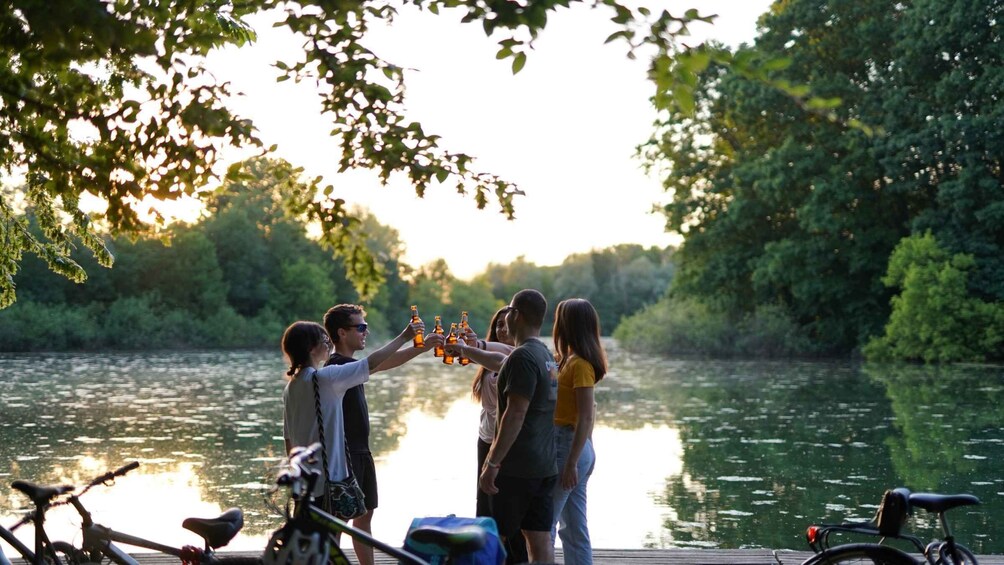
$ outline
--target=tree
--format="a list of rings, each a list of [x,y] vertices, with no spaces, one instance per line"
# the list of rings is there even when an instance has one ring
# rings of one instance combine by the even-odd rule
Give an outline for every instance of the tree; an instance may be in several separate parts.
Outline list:
[[[734,56],[758,59],[775,68],[775,78],[810,86],[822,99],[795,106],[781,92],[732,68],[711,63],[696,83],[694,115],[672,112],[649,147],[653,164],[669,165],[665,186],[674,196],[665,210],[668,228],[684,235],[674,292],[698,299],[737,323],[764,304],[785,309],[822,353],[845,354],[881,333],[890,311],[891,290],[881,283],[890,254],[902,238],[931,229],[950,251],[972,254],[977,260],[970,285],[987,297],[1000,297],[1001,197],[1001,133],[989,123],[999,119],[1002,103],[996,92],[1001,74],[1000,31],[993,23],[1000,6],[991,0],[949,6],[934,2],[796,0],[778,5],[761,19],[761,32],[754,46],[741,47]],[[783,53],[789,57],[786,63],[771,64]]]
[[[0,169],[24,174],[28,186],[19,198],[0,197],[0,309],[15,301],[13,278],[25,252],[42,257],[51,269],[80,283],[87,275],[72,255],[77,241],[93,251],[102,265],[110,266],[113,260],[98,233],[128,234],[155,231],[161,226],[142,217],[146,196],[161,201],[196,195],[222,176],[220,150],[227,146],[262,146],[253,124],[227,107],[228,88],[206,73],[201,60],[211,49],[253,41],[256,35],[241,18],[268,9],[281,14],[279,25],[304,38],[302,56],[292,61],[277,61],[278,80],[311,80],[319,85],[322,106],[342,146],[340,168],[372,168],[385,183],[394,175],[406,175],[420,197],[434,180],[471,194],[480,209],[493,197],[510,218],[519,188],[495,175],[472,169],[472,156],[443,148],[438,137],[403,116],[406,70],[380,58],[365,46],[365,34],[372,23],[392,20],[395,6],[373,0],[342,2],[259,0],[168,0],[150,3],[70,0],[54,10],[45,2],[12,0],[0,16]],[[712,59],[756,74],[758,70],[721,49],[680,47],[677,41],[694,21],[712,21],[692,8],[681,15],[628,7],[615,0],[591,0],[592,5],[605,7],[619,29],[607,41],[625,41],[632,57],[643,48],[654,54],[650,72],[656,91],[653,101],[657,108],[693,107],[694,74]],[[524,66],[534,38],[545,28],[549,14],[580,0],[530,0],[523,2],[484,2],[480,0],[423,0],[415,3],[434,14],[445,8],[461,8],[463,23],[479,23],[499,44],[498,58],[511,58],[514,73]],[[377,262],[351,227],[359,221],[318,177],[304,190],[287,195],[289,207],[322,226],[322,241],[344,257],[347,273],[362,296],[370,295],[382,276]],[[80,204],[84,196],[95,196],[106,205],[101,214],[87,214]],[[41,238],[28,230],[27,209],[33,210],[43,231]]]
[[[971,295],[967,287],[968,277],[977,264],[971,255],[961,254],[951,255],[940,246],[930,232],[923,235],[906,238],[898,245],[890,258],[888,271],[883,281],[888,286],[900,289],[902,293],[892,298],[892,312],[883,336],[873,339],[864,350],[870,359],[922,360],[927,362],[981,361],[988,357],[999,358],[1004,340],[1004,307]]]

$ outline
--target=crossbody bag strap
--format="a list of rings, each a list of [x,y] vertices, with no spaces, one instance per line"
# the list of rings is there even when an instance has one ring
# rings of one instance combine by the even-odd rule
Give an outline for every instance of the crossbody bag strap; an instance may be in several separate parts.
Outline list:
[[[326,488],[330,480],[328,474],[329,469],[324,430],[324,426],[321,409],[320,402],[319,388],[316,369],[312,376],[315,405],[315,411],[318,423],[319,439],[322,449],[322,462],[324,466],[324,473]],[[342,441],[345,445],[346,463],[349,478],[353,477],[353,472],[350,454],[349,454],[347,442]]]

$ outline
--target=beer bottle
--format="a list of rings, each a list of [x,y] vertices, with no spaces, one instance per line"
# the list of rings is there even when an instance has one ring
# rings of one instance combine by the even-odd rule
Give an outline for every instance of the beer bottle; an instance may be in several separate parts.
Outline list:
[[[445,344],[457,344],[457,324],[452,322],[450,331],[446,338]],[[443,362],[444,364],[451,365],[454,363],[454,356],[449,353],[444,351]]]
[[[466,311],[462,311],[460,324],[459,335],[466,335],[466,331],[469,327],[468,320],[468,315]],[[459,362],[461,366],[465,366],[469,364],[470,360],[466,357],[460,354],[459,358]]]
[[[440,335],[444,334],[444,330],[441,323],[441,316],[437,315],[435,318],[435,326],[433,332]],[[434,352],[434,357],[444,357],[445,353],[443,346],[440,344],[435,347]]]
[[[424,344],[423,331],[419,329],[415,334],[413,341],[413,346],[417,348],[423,348]],[[411,323],[417,323],[421,322],[417,309],[417,306],[413,305],[411,307]]]

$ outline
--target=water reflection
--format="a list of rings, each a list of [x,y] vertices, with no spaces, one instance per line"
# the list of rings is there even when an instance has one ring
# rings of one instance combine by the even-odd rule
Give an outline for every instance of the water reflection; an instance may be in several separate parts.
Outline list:
[[[598,389],[597,466],[590,486],[590,523],[596,547],[762,547],[804,549],[802,533],[809,521],[870,518],[884,488],[903,485],[914,489],[973,492],[986,504],[954,521],[963,540],[980,552],[1004,552],[1004,541],[991,534],[1004,517],[999,505],[1004,489],[996,464],[1004,458],[1003,372],[998,368],[857,367],[831,363],[765,363],[680,360],[625,354],[610,342],[611,371]],[[167,543],[195,543],[179,523],[189,515],[212,516],[233,505],[245,509],[246,529],[231,545],[241,549],[258,549],[279,521],[264,505],[261,492],[281,455],[281,360],[275,351],[94,355],[0,355],[0,446],[0,518],[6,525],[25,501],[5,485],[18,478],[44,483],[80,482],[135,459],[143,465],[112,488],[94,489],[86,499],[99,521]],[[445,513],[471,514],[474,510],[477,407],[468,397],[473,368],[445,367],[430,356],[375,378],[367,388],[382,499],[374,524],[376,536],[399,543],[412,517]],[[924,516],[915,522],[921,529],[935,526]],[[67,516],[52,519],[53,528],[66,521]]]

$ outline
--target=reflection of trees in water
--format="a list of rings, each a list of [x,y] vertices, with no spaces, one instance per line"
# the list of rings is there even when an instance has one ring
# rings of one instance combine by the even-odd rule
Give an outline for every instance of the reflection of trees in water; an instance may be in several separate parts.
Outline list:
[[[599,426],[628,430],[662,424],[678,429],[683,446],[682,473],[667,477],[665,489],[652,495],[656,503],[669,507],[672,517],[652,546],[679,544],[804,548],[802,533],[809,522],[871,517],[885,487],[901,486],[973,493],[990,503],[1004,487],[995,467],[1004,457],[1001,398],[1004,382],[1001,369],[985,368],[865,367],[866,378],[854,368],[836,364],[693,361],[627,354],[608,341],[611,371],[597,392]],[[132,460],[142,461],[140,472],[171,471],[192,463],[200,465],[196,479],[204,501],[244,508],[248,534],[264,534],[278,523],[263,504],[260,490],[282,452],[281,399],[283,364],[277,351],[106,355],[0,356],[0,471],[6,484],[17,478],[43,483],[80,482]],[[372,447],[378,457],[397,450],[412,409],[442,417],[458,399],[468,399],[474,367],[447,367],[429,354],[396,370],[374,375],[367,389],[372,419]],[[1004,552],[1001,540],[973,537],[977,531],[994,532],[1004,516],[989,503],[975,512],[954,519],[967,544],[979,551]],[[8,488],[0,496],[0,514],[26,502]],[[478,423],[472,418],[469,434],[473,443]],[[924,516],[922,527],[935,526]]]
[[[758,546],[780,548],[803,548],[802,533],[810,521],[853,516],[868,518],[871,512],[860,508],[877,502],[883,488],[893,480],[883,442],[892,431],[888,423],[889,408],[879,389],[845,366],[817,363],[694,362],[687,364],[688,380],[671,393],[684,447],[683,474],[669,478],[660,502],[675,510],[676,519],[664,524],[676,543],[715,544],[724,547]],[[851,512],[830,506],[836,500]]]
[[[140,472],[173,469],[184,462],[199,464],[198,483],[204,499],[225,508],[236,505],[244,509],[248,533],[263,533],[277,524],[264,505],[261,492],[283,454],[281,394],[284,368],[279,354],[271,351],[245,352],[163,353],[90,356],[56,355],[45,359],[29,356],[5,357],[0,427],[4,440],[0,446],[0,461],[10,480],[23,479],[39,483],[82,483],[103,472],[137,459],[143,464]],[[456,399],[467,395],[474,368],[446,367],[430,355],[388,373],[377,373],[367,388],[372,418],[372,447],[377,455],[395,450],[405,431],[405,415],[415,408],[441,416]],[[0,514],[26,502],[12,493],[10,497],[0,496]],[[471,435],[476,434],[477,421],[471,421]]]
[[[975,474],[987,458],[989,447],[1000,441],[999,426],[1004,417],[1004,372],[999,368],[983,368],[970,366],[867,365],[863,370],[870,379],[885,386],[895,417],[895,426],[901,433],[888,441],[894,464],[901,475],[916,489],[937,490],[979,479]]]
[[[5,368],[13,369],[5,380],[2,458],[10,462],[10,477],[41,483],[82,483],[96,475],[134,460],[142,462],[141,472],[191,463],[201,466],[198,476],[204,499],[224,507],[241,506],[254,515],[255,509],[264,510],[256,485],[262,481],[266,460],[281,454],[281,361],[273,354],[208,352],[187,354],[139,354],[96,356],[57,355],[44,359],[24,356],[19,360],[4,359]],[[8,504],[24,503],[12,498]]]
[[[1001,417],[1002,378],[1000,369],[976,370],[970,368],[870,367],[864,371],[826,363],[741,363],[692,362],[686,365],[687,380],[680,379],[665,396],[679,428],[684,449],[682,474],[669,477],[658,501],[672,509],[674,515],[664,523],[675,544],[714,545],[725,547],[757,546],[804,549],[803,530],[811,522],[871,518],[885,488],[899,486],[955,492],[972,492],[985,499],[994,499],[1002,484],[992,466],[1002,458]],[[953,523],[969,545],[985,552],[1001,552],[1001,542],[979,532],[993,531],[1000,519],[986,505],[977,512],[953,515]],[[913,520],[922,537],[936,533],[936,521],[921,511]]]
[[[953,511],[951,518],[953,528],[964,542],[979,551],[999,553],[1004,550],[1004,543],[988,532],[998,531],[1004,513],[987,503],[997,499],[1004,484],[999,471],[1000,462],[1004,457],[1004,376],[1004,368],[972,365],[937,366],[897,365],[865,365],[864,372],[871,380],[884,386],[891,403],[898,433],[887,440],[893,464],[902,482],[913,489],[949,493],[973,493],[985,503],[982,507]],[[914,517],[932,532],[938,528],[935,519],[924,512]]]

